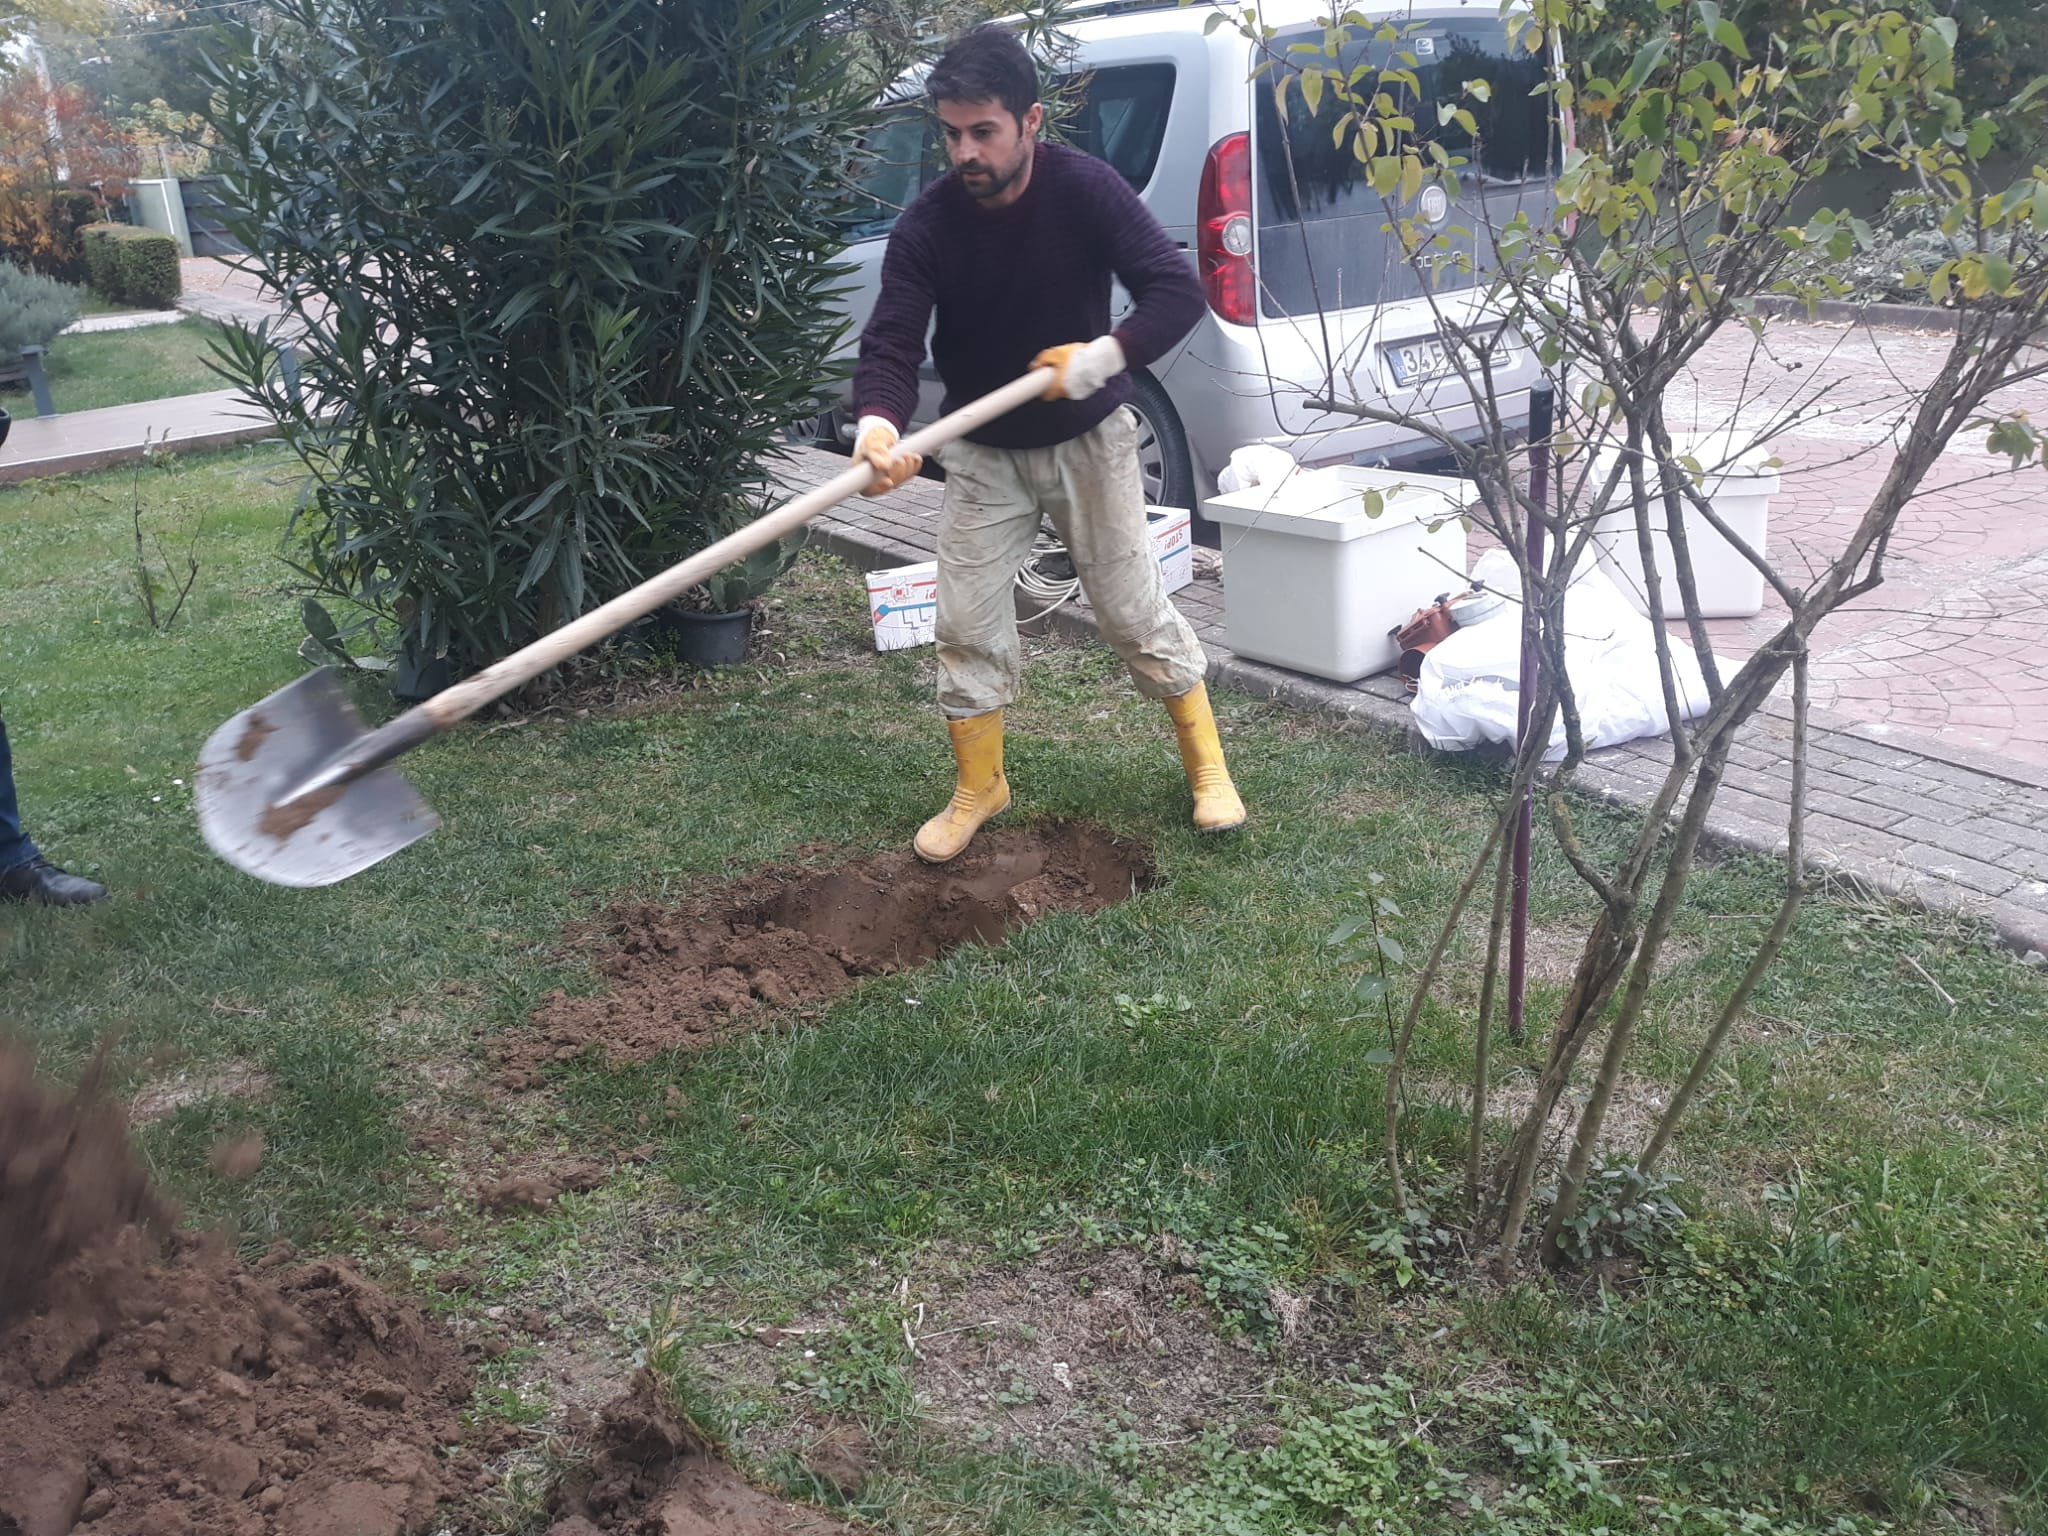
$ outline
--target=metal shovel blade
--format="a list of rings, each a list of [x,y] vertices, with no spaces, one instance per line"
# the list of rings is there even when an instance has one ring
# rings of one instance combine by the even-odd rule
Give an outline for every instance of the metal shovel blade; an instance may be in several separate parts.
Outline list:
[[[393,767],[378,768],[351,782],[292,801],[285,798],[368,731],[339,684],[335,668],[324,668],[304,676],[231,718],[210,737],[201,753],[195,785],[196,808],[203,836],[218,855],[245,872],[275,884],[306,888],[334,884],[382,860],[435,830],[440,819]]]

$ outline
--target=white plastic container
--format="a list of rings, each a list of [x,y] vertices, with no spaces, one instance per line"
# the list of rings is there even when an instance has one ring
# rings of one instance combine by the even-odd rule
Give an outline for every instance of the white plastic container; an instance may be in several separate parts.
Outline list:
[[[1393,667],[1400,652],[1389,631],[1406,623],[1417,608],[1465,585],[1466,537],[1460,515],[1477,493],[1459,479],[1349,466],[1299,472],[1276,483],[1211,497],[1204,502],[1204,513],[1221,526],[1227,644],[1238,655],[1344,683]],[[1365,493],[1377,491],[1383,501],[1378,516],[1370,516]]]
[[[1673,438],[1679,456],[1691,456],[1707,471],[1700,487],[1719,518],[1759,555],[1766,555],[1770,501],[1781,485],[1767,448],[1759,445],[1737,455],[1732,433]],[[1763,608],[1766,583],[1762,573],[1687,501],[1684,528],[1702,614],[1708,618],[1754,616]],[[1650,605],[1633,510],[1625,477],[1610,508],[1595,526],[1593,538],[1603,570],[1640,613],[1648,615]],[[1666,513],[1653,466],[1646,464],[1653,549],[1665,619],[1685,616],[1671,552]],[[1619,453],[1611,448],[1594,459],[1588,495],[1604,484]]]

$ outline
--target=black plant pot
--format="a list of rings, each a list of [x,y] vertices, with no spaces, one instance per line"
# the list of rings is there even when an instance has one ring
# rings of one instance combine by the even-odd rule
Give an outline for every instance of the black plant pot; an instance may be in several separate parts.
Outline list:
[[[654,624],[677,659],[704,668],[740,663],[746,658],[754,611],[750,608],[714,613],[686,610],[669,603],[653,613]]]
[[[422,662],[409,646],[401,647],[394,671],[393,695],[403,702],[417,702],[431,697],[447,688],[453,680],[450,664],[445,657],[438,657]]]

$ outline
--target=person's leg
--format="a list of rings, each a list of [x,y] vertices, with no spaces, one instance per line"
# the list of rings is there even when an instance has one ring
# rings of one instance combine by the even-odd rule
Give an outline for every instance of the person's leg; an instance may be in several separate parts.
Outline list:
[[[962,440],[948,446],[942,457],[947,474],[938,547],[936,634],[939,667],[938,702],[945,716],[956,761],[956,787],[946,808],[922,826],[913,847],[926,862],[945,863],[963,851],[979,827],[1010,804],[1010,790],[1003,769],[1003,710],[1015,700],[1021,666],[1013,593],[1016,575],[1032,546],[1040,515],[1020,468],[1021,454],[986,448]]]
[[[0,720],[0,901],[66,906],[80,905],[100,900],[108,893],[99,883],[70,874],[47,862],[21,826],[9,744],[4,720]]]
[[[1247,814],[1229,776],[1205,687],[1206,659],[1194,631],[1164,591],[1155,550],[1145,526],[1142,480],[1136,453],[1136,421],[1127,409],[1118,410],[1094,431],[1059,447],[1060,493],[1047,496],[1047,508],[1068,548],[1102,634],[1126,664],[1141,694],[1164,701],[1172,721],[1193,797],[1195,826],[1206,833],[1241,826]]]
[[[12,770],[10,749],[4,719],[0,717],[0,871],[6,871],[28,863],[39,855],[36,846],[22,828]]]
[[[1158,700],[1181,696],[1204,682],[1207,661],[1194,631],[1163,590],[1156,553],[1146,528],[1135,416],[1120,408],[1090,433],[1057,447],[1057,488],[1045,497],[1046,508],[1069,552],[1102,635],[1128,667],[1141,694]]]

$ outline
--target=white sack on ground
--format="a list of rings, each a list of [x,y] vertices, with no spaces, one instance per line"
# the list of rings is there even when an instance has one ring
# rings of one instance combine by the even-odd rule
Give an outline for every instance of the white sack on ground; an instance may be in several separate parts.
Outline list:
[[[1252,445],[1234,450],[1228,463],[1218,474],[1218,490],[1220,494],[1228,494],[1262,485],[1278,485],[1297,473],[1300,467],[1292,457],[1282,450],[1268,445]]]
[[[1412,708],[1416,724],[1433,747],[1462,751],[1490,741],[1513,744],[1516,733],[1521,632],[1518,573],[1508,554],[1496,548],[1483,555],[1472,570],[1473,579],[1515,599],[1486,621],[1453,632],[1426,654]],[[1602,747],[1666,732],[1668,723],[1650,621],[1638,612],[1590,560],[1575,578],[1565,602],[1566,658],[1587,746]],[[1684,640],[1674,636],[1672,647],[1678,698],[1685,719],[1705,711],[1710,700],[1696,659]],[[1563,756],[1567,739],[1560,713],[1546,755],[1553,759]]]

